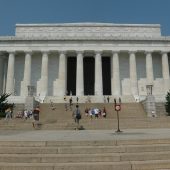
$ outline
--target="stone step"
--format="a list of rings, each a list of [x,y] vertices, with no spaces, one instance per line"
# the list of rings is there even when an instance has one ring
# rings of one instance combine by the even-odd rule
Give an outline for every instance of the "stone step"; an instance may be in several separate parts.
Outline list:
[[[132,170],[164,170],[162,169],[169,170],[170,168],[170,160],[166,159],[168,160],[156,160],[140,161],[133,161],[131,162],[132,166]]]
[[[130,153],[135,153],[140,152],[138,153],[145,152],[157,152],[170,151],[170,144],[152,144],[148,145],[146,144],[144,145],[136,145],[138,146],[134,145],[131,145],[125,146],[125,152]],[[123,148],[123,146],[120,147]]]
[[[108,170],[169,170],[170,168],[170,160],[151,160],[147,161],[141,161],[121,162],[99,162],[73,163],[7,163],[9,164],[4,163],[0,163],[0,165],[1,169],[6,170],[30,170],[81,170],[79,169],[84,170]]]
[[[169,159],[170,161],[170,153],[169,151],[165,151],[163,152],[150,152],[134,153],[121,153],[120,156],[121,154],[120,160],[123,161],[141,161],[156,160],[164,160]]]
[[[66,141],[19,141],[21,140],[15,141],[7,141],[9,140],[2,141],[1,139],[0,143],[0,147],[5,147],[3,148],[9,147],[13,148],[28,147],[28,148],[35,147],[45,148],[46,147],[60,147],[58,148],[65,147],[106,147],[104,146],[111,147],[119,147],[119,146],[123,148],[125,147],[129,152],[134,152],[129,150],[134,147],[135,148],[139,148],[139,150],[143,150],[140,147],[145,147],[145,145],[147,149],[147,147],[151,146],[153,149],[157,147],[155,146],[168,147],[166,146],[170,144],[170,139],[136,139],[130,140],[131,139],[127,140],[86,140],[88,141],[83,140],[79,140],[71,141],[72,140]]]
[[[1,154],[0,157],[0,162],[17,163],[67,163],[72,162],[76,163],[83,162],[119,162],[120,160],[120,155],[115,153],[115,154],[110,153],[104,154]]]
[[[0,154],[88,154],[107,153],[124,153],[151,152],[157,152],[170,151],[170,144],[155,144],[153,145],[144,145],[138,146],[134,145],[124,146],[67,146],[49,147],[51,146],[39,147],[35,146],[35,147],[30,146],[28,147],[22,146],[24,147],[18,147],[20,146],[15,147],[3,146],[5,147],[0,147]]]
[[[67,163],[72,162],[76,163],[83,162],[111,162],[130,161],[139,161],[158,160],[164,160],[169,159],[170,161],[170,151],[162,152],[152,152],[132,153],[98,153],[74,154],[49,154],[3,154],[0,155],[0,162],[21,163]]]
[[[35,154],[89,154],[106,153],[114,153],[125,152],[125,148],[124,148],[120,146],[66,146],[62,146],[58,147],[0,147],[0,154]]]
[[[135,120],[125,119],[120,119],[120,128],[123,129],[127,129],[149,128],[169,128],[170,126],[169,119],[167,120],[162,120],[158,118],[151,118],[156,120],[139,120],[133,119]],[[97,119],[89,120],[83,120],[83,118],[80,122],[80,127],[81,125],[82,129],[88,130],[105,129],[109,130],[118,128],[117,127],[117,119],[109,119],[105,120],[100,119],[96,120]],[[61,121],[53,122],[41,122],[40,120],[40,124],[39,128],[45,130],[74,130],[76,125],[73,119],[70,119],[65,122]],[[31,121],[19,122],[11,120],[8,122],[0,121],[0,129],[7,130],[22,130],[20,129],[27,130],[33,130],[32,123],[32,119]]]
[[[1,169],[6,170],[43,170],[131,170],[131,164],[128,162],[91,162],[87,162],[85,163],[7,163],[9,164],[4,163],[0,163],[0,165]]]
[[[41,104],[40,107],[41,112],[40,115],[40,119],[43,121],[47,121],[62,120],[66,120],[72,117],[72,113],[73,111],[65,111],[64,104],[55,104],[53,105],[57,108],[54,110],[53,111],[49,104]],[[122,104],[122,109],[120,113],[120,117],[131,118],[131,117],[136,118],[142,118],[146,117],[146,114],[141,104],[139,103],[125,103],[127,104]],[[104,105],[105,106],[107,113],[107,117],[110,118],[116,118],[117,116],[117,114],[115,110],[114,109],[114,105],[111,103],[107,104],[95,103],[81,104],[83,103],[79,104],[82,115],[84,115],[85,111],[85,108],[96,108],[103,109]],[[74,111],[75,106],[75,104],[74,104],[73,109]],[[86,118],[85,116],[84,118]]]

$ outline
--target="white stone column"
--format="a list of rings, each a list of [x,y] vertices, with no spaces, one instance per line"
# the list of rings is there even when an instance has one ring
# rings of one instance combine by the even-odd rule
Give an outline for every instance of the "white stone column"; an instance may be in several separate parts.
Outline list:
[[[24,73],[24,77],[22,82],[21,83],[21,96],[28,96],[28,85],[31,85],[31,58],[32,52],[28,51],[27,53],[26,51],[25,58]]]
[[[8,63],[7,76],[6,89],[6,93],[8,93],[14,95],[14,74],[15,60],[15,52],[9,52]]]
[[[102,94],[103,96],[103,87],[102,72],[102,62],[101,51],[97,51],[95,57],[95,95],[101,96]]]
[[[7,92],[6,91],[7,75],[7,70],[8,64],[8,60],[5,56],[4,60],[3,64],[4,63],[3,67],[4,65],[4,69],[3,82],[3,93]]]
[[[64,96],[66,93],[66,52],[64,51],[59,51],[59,70],[58,79],[55,80],[53,84],[54,88],[53,86],[54,96]]]
[[[40,91],[40,95],[43,96],[47,96],[48,94],[48,53],[49,52],[46,51],[42,52],[42,61],[41,74],[41,78],[39,86],[41,90]]]
[[[76,78],[76,94],[77,96],[81,96],[84,95],[84,81],[83,66],[83,52],[79,51],[77,53],[77,63]]]
[[[169,67],[168,56],[167,52],[162,52],[162,71],[164,82],[164,90],[166,94],[167,92],[168,90],[169,92],[170,86],[170,82]]]
[[[146,52],[146,70],[147,84],[153,84],[154,78],[153,71],[152,56],[151,52]]]
[[[119,62],[119,57],[118,52],[113,52],[112,65],[113,66],[112,73],[113,77],[112,82],[112,95],[116,96],[120,96],[120,77]]]
[[[4,93],[3,92],[3,84],[4,70],[4,62],[3,55],[0,51],[0,94]]]
[[[136,96],[137,94],[138,96],[138,91],[137,80],[137,76],[136,63],[136,59],[135,52],[129,52],[130,66],[130,77],[131,87],[131,91],[132,95]]]

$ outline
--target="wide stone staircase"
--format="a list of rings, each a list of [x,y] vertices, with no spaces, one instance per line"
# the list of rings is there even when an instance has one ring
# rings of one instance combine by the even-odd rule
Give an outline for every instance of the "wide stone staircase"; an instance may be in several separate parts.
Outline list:
[[[112,103],[107,103],[103,104],[99,103],[89,103],[87,104],[79,104],[81,110],[82,116],[80,123],[81,129],[89,130],[108,129],[117,129],[117,114]],[[147,128],[170,128],[170,118],[164,114],[159,116],[156,118],[148,118],[141,104],[139,103],[123,103],[121,107],[123,107],[119,113],[120,119],[120,129]],[[50,104],[41,104],[40,107],[41,112],[40,113],[40,124],[39,129],[59,130],[72,130],[75,128],[75,124],[72,115],[74,109],[76,104],[74,104],[70,110],[69,105],[66,112],[63,102],[62,104],[53,104],[52,108]],[[3,119],[0,120],[0,129],[23,129],[28,130],[33,129],[32,124],[33,119],[26,119],[28,120],[20,119],[15,119],[7,121]],[[97,119],[93,117],[92,119],[88,116],[85,115],[85,108],[96,108],[103,109],[105,106],[107,113],[107,117],[105,118],[100,117]],[[14,108],[16,109],[15,114],[16,114],[18,108]]]
[[[84,141],[0,141],[0,169],[3,170],[166,170],[170,169],[170,139],[158,139],[160,140],[152,139],[138,139],[134,140],[106,140]]]
[[[71,110],[68,106],[68,111],[65,111],[64,104],[55,104],[52,108],[50,104],[40,104],[40,130],[33,131],[32,123],[32,119],[25,120],[23,119],[14,119],[7,121],[3,119],[0,120],[0,170],[170,170],[170,137],[158,135],[158,138],[152,137],[156,132],[148,133],[147,137],[143,138],[147,132],[147,128],[158,128],[170,128],[170,118],[166,116],[161,116],[157,118],[147,118],[142,106],[140,103],[128,103],[122,104],[122,109],[119,114],[120,116],[120,128],[124,132],[120,134],[115,133],[117,126],[117,114],[114,110],[113,104],[89,103],[87,104],[79,104],[81,109],[82,117],[79,125],[85,130],[79,131],[74,131],[75,124],[72,118],[72,113],[75,107],[75,103]],[[107,117],[105,118],[91,119],[85,115],[84,111],[86,107],[89,108],[98,108],[102,109],[105,105],[107,112]],[[36,137],[38,132],[47,132],[44,136],[39,135],[38,141]],[[50,130],[53,130],[52,136],[53,135],[59,136],[56,138],[52,137],[49,139]],[[112,130],[108,132],[110,138],[104,138],[106,130]],[[98,139],[93,136],[96,133],[101,135]],[[11,134],[16,140],[12,140],[8,138]],[[63,140],[60,135],[62,134],[66,140]],[[73,137],[68,140],[68,134]],[[133,129],[135,132],[128,131],[128,129]],[[168,129],[166,129],[166,133],[170,133]],[[53,131],[54,130],[65,130],[63,131]],[[72,130],[65,133],[63,133],[67,130]],[[94,130],[92,132],[87,130]]]

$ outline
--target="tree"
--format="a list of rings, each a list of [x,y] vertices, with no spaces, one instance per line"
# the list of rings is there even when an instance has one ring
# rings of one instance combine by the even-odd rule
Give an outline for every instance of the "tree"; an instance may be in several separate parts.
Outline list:
[[[3,93],[5,94],[1,94],[0,97],[0,117],[4,117],[5,115],[5,110],[10,107],[12,110],[14,106],[14,104],[12,104],[8,103],[7,98],[12,94]]]
[[[167,91],[166,100],[165,107],[166,111],[168,114],[169,117],[170,115],[170,90],[168,93]]]

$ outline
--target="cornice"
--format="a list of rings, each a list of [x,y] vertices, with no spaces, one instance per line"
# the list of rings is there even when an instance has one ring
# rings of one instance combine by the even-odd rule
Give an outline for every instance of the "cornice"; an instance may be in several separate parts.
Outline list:
[[[25,37],[9,36],[0,36],[0,41],[6,42],[7,41],[11,42],[16,41],[85,41],[83,40],[92,41],[103,41],[101,40],[108,41],[166,41],[170,41],[170,36],[163,37],[149,37],[122,37],[118,36],[108,37],[63,37],[65,36],[61,37]]]
[[[102,27],[158,27],[159,29],[160,25],[161,24],[126,24],[110,23],[102,23],[88,22],[85,22],[81,23],[59,23],[55,24],[53,23],[49,24],[45,23],[39,24],[16,24],[16,27],[99,27],[97,26]]]

